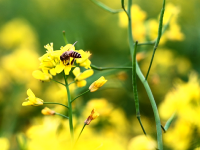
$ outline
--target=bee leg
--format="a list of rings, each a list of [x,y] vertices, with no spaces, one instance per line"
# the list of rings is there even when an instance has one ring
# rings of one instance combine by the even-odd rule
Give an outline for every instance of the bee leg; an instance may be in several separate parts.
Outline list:
[[[75,60],[75,58],[73,58],[72,62],[71,60],[71,64],[72,66]]]

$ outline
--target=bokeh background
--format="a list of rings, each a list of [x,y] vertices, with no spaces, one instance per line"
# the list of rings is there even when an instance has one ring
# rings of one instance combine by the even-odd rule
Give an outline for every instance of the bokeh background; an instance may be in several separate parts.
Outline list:
[[[78,41],[75,48],[92,52],[90,59],[94,65],[103,67],[122,66],[130,66],[131,58],[128,45],[126,17],[124,13],[112,14],[102,9],[89,0],[28,0],[0,0],[0,148],[4,150],[31,149],[29,150],[43,149],[67,149],[70,138],[69,132],[68,121],[58,116],[42,116],[41,111],[45,106],[32,107],[22,107],[21,103],[25,100],[27,88],[31,88],[36,95],[45,101],[67,103],[65,88],[54,82],[41,82],[33,78],[32,72],[38,68],[39,64],[38,58],[45,53],[44,45],[53,42],[55,50],[65,45],[62,33],[63,29],[70,44]],[[200,11],[200,1],[196,0],[187,1],[179,0],[166,0],[165,24],[170,20],[169,26],[166,31],[157,50],[148,80],[156,101],[163,125],[176,112],[176,117],[168,131],[163,134],[164,148],[181,150],[198,149],[200,145],[200,88],[199,83],[200,63],[199,59],[200,55],[200,23],[199,19]],[[83,130],[77,149],[114,149],[118,150],[147,149],[156,149],[156,130],[154,118],[150,103],[142,83],[138,80],[138,88],[142,121],[149,137],[144,136],[135,115],[135,109],[131,81],[131,70],[122,70],[95,71],[94,75],[88,79],[86,87],[78,88],[74,83],[71,87],[72,98],[84,92],[93,81],[104,75],[108,81],[101,89],[94,93],[88,93],[76,100],[73,104],[75,134],[77,138],[85,120],[94,106],[101,115]],[[133,0],[133,31],[134,39],[142,42],[155,40],[157,33],[159,15],[162,5],[162,1],[158,0],[145,1]],[[152,45],[139,46],[138,62],[144,75],[147,71],[153,49]],[[105,4],[114,9],[121,9],[121,0],[100,0]],[[60,106],[46,105],[50,108],[60,113],[67,114],[66,110]],[[58,75],[55,79],[62,81],[62,77]],[[70,73],[70,80],[73,81],[74,76]]]

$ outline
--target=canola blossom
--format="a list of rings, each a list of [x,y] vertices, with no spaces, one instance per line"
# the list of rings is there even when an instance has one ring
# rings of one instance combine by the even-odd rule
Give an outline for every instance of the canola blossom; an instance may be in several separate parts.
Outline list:
[[[28,88],[27,92],[28,98],[26,98],[26,101],[22,103],[22,106],[29,106],[27,105],[36,106],[43,105],[43,100],[39,98],[35,97],[35,95],[30,88],[29,90]]]
[[[55,111],[52,110],[47,107],[45,107],[45,108],[41,110],[41,113],[44,115],[55,115]]]
[[[77,66],[73,71],[74,76],[75,74],[75,79],[74,79],[76,82],[78,87],[82,87],[86,85],[87,83],[85,79],[93,75],[94,71],[91,69],[85,71],[81,73],[80,70],[79,66],[78,68]]]
[[[65,75],[69,75],[69,73],[74,66],[75,66],[72,61],[73,61],[74,58],[70,57],[69,60],[63,61],[60,60],[60,57],[64,52],[69,51],[73,51],[79,53],[81,56],[81,58],[76,58],[75,60],[76,64],[87,69],[90,68],[91,61],[89,60],[90,52],[86,52],[82,50],[75,50],[75,49],[74,45],[70,44],[65,45],[65,46],[60,48],[60,50],[54,50],[53,47],[53,43],[51,43],[44,46],[45,50],[46,48],[46,52],[44,55],[39,58],[40,63],[39,68],[41,70],[36,70],[32,73],[33,77],[42,81],[48,81],[52,79],[53,77],[51,76],[55,76],[63,71],[64,71]]]
[[[106,83],[107,81],[102,75],[100,78],[91,84],[89,88],[90,92],[95,92],[96,91]]]
[[[84,122],[86,125],[89,125],[92,120],[96,119],[99,115],[99,113],[95,111],[95,110],[94,108],[91,112],[91,113],[88,117]]]

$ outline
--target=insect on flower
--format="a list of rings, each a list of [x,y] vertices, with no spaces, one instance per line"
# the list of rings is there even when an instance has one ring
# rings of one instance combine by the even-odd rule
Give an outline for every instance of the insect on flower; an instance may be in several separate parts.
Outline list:
[[[67,61],[68,62],[67,65],[69,65],[70,57],[74,58],[73,59],[71,62],[71,66],[74,62],[75,58],[81,58],[81,54],[79,54],[79,53],[72,50],[68,51],[65,51],[60,57],[60,59],[65,65]],[[77,41],[69,48],[69,49],[77,43]]]

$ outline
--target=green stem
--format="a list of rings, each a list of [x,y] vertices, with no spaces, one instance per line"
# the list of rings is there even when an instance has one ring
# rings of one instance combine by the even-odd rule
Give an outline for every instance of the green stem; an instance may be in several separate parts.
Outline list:
[[[122,9],[123,9],[129,19],[130,17],[128,14],[128,13],[125,8],[124,1],[125,0],[121,0]]]
[[[111,13],[118,13],[124,10],[121,9],[117,10],[115,10],[110,8],[104,4],[100,2],[95,0],[91,0],[91,1],[100,7],[107,11]]]
[[[65,31],[63,31],[63,38],[65,42],[65,44],[68,44],[68,42],[66,38]]]
[[[72,82],[67,85],[70,85],[76,82],[77,81],[72,81]]]
[[[89,88],[88,90],[74,98],[71,102],[71,103],[79,97],[85,94],[90,91]]]
[[[71,101],[71,97],[69,87],[67,80],[67,78],[63,70],[63,74],[66,86],[67,93],[68,99],[68,105],[69,109],[68,107],[69,117],[69,123],[70,131],[72,142],[73,144],[74,138],[74,134],[73,125],[72,110]]]
[[[75,145],[78,141],[84,129],[87,124],[84,123],[83,127],[80,133],[79,134],[79,135],[75,143]]]
[[[145,79],[141,71],[137,62],[136,63],[136,72],[138,76],[142,82],[144,86],[151,103],[154,114],[156,124],[157,134],[158,149],[161,150],[163,150],[162,137],[162,133],[160,120],[158,112],[157,106],[154,99],[153,95],[147,81]],[[133,44],[134,46],[134,41],[132,36],[132,32],[131,15],[131,10],[132,0],[128,0],[128,12],[129,18],[128,31],[128,35],[130,50],[131,56],[133,56],[134,49]]]
[[[43,102],[43,104],[54,104],[61,105],[67,108],[69,108],[69,107],[63,104],[55,102]]]
[[[140,117],[139,102],[138,94],[137,89],[136,73],[136,61],[137,63],[136,58],[137,46],[138,40],[137,42],[136,40],[135,45],[132,58],[132,79],[133,91],[135,104],[136,112],[136,116],[139,122],[144,134],[146,135],[146,132],[142,124]]]
[[[156,124],[157,136],[158,148],[159,150],[163,150],[162,135],[162,131],[161,127],[160,118],[158,112],[157,106],[154,98],[150,88],[147,81],[143,75],[140,69],[138,64],[136,64],[136,70],[137,74],[141,81],[144,86],[150,101],[150,103],[151,103],[154,115]]]
[[[163,20],[165,8],[165,0],[163,0],[163,4],[160,16],[160,18],[158,30],[158,36],[155,43],[152,56],[150,64],[146,75],[145,80],[147,80],[149,74],[153,61],[156,49],[157,49],[160,39],[162,35],[162,30]]]
[[[60,82],[53,79],[50,79],[53,81],[62,85],[66,86],[66,85]]]
[[[176,117],[175,112],[168,120],[165,125],[164,127],[165,131],[167,131],[175,117],[175,115]]]
[[[62,114],[55,112],[55,115],[58,115],[67,119],[68,119],[70,118]]]
[[[112,69],[131,69],[133,68],[128,66],[126,67],[98,67],[94,65],[91,64],[92,69],[99,70],[100,71]]]

